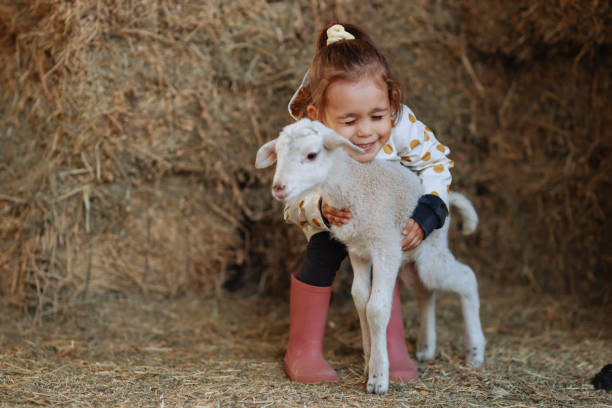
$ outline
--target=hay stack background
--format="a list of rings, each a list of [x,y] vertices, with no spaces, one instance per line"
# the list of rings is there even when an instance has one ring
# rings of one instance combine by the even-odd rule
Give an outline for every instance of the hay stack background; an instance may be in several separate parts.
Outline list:
[[[477,234],[467,240],[454,233],[455,253],[475,267],[477,274],[502,282],[526,282],[541,292],[586,294],[594,302],[610,302],[610,199],[612,139],[609,132],[611,6],[605,1],[566,1],[532,5],[527,0],[512,3],[462,0],[461,5],[432,1],[222,1],[171,1],[41,0],[32,2],[3,2],[0,9],[0,288],[3,301],[42,316],[91,293],[144,291],[173,295],[195,290],[209,295],[225,286],[256,283],[262,293],[284,293],[288,275],[299,263],[304,240],[298,228],[283,225],[280,206],[269,196],[270,171],[255,171],[252,165],[256,149],[290,121],[285,105],[309,63],[318,29],[332,19],[348,20],[364,26],[386,54],[405,89],[405,101],[453,152],[455,188],[471,196],[483,220]]]

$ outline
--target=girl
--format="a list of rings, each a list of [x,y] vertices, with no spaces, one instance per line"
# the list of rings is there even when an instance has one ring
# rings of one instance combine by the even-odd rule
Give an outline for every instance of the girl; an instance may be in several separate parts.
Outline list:
[[[447,157],[449,150],[437,141],[431,130],[418,121],[410,109],[402,105],[399,85],[392,77],[386,60],[365,32],[352,24],[333,24],[320,31],[317,43],[317,51],[300,87],[289,102],[289,111],[294,120],[306,117],[321,122],[363,149],[363,153],[350,155],[357,160],[365,163],[375,159],[396,160],[418,174],[425,192],[411,216],[403,233],[402,250],[415,249],[432,230],[443,226],[446,217],[448,205],[447,193],[451,182],[450,168],[454,165]],[[349,211],[328,206],[324,198],[312,192],[297,205],[285,207],[285,221],[301,225],[309,241],[301,270],[291,278],[289,345],[284,359],[286,372],[293,381],[312,383],[335,382],[339,377],[322,356],[322,344],[333,280],[337,269],[346,255],[345,246],[330,236],[328,226],[332,224],[340,226],[350,222],[351,216]],[[397,284],[394,291],[391,316],[387,331],[390,377],[393,381],[412,382],[418,377],[417,370],[406,349],[399,291]]]

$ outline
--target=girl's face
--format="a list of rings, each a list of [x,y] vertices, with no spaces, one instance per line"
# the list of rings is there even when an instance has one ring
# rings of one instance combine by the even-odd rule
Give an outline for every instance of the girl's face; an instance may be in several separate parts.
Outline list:
[[[360,162],[368,162],[374,159],[380,150],[388,141],[391,133],[392,125],[391,112],[386,84],[381,84],[371,77],[365,77],[357,81],[337,80],[331,83],[328,87],[325,94],[326,102],[324,111],[319,113],[313,105],[308,106],[308,113],[311,118],[316,118],[326,125],[364,150],[364,153],[349,153],[354,159]]]

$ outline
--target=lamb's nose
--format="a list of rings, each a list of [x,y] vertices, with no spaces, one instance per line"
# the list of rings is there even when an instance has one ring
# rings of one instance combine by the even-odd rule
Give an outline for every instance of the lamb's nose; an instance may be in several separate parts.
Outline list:
[[[282,197],[286,192],[286,185],[282,183],[278,182],[275,182],[272,187],[274,194],[278,197]]]

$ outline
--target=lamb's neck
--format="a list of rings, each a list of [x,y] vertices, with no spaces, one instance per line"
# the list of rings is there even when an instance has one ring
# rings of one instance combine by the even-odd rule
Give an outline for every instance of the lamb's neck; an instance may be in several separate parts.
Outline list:
[[[321,187],[321,193],[326,202],[337,208],[349,208],[352,203],[352,196],[359,187],[353,185],[355,180],[352,176],[356,173],[352,170],[360,164],[348,156],[348,154],[339,148],[332,157],[333,164],[329,172],[326,180]]]

